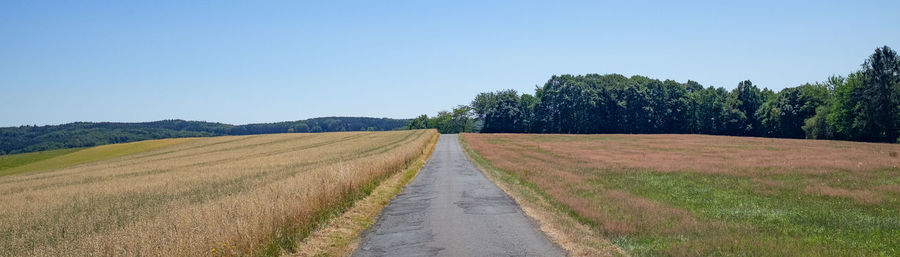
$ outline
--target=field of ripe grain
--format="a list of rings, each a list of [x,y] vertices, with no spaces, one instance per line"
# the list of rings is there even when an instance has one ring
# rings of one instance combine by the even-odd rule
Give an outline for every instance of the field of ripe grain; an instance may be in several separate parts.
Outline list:
[[[409,131],[255,135],[190,139],[109,159],[90,162],[67,161],[75,166],[57,167],[58,159],[92,149],[87,149],[28,164],[37,165],[49,161],[51,170],[36,170],[0,178],[0,256],[76,256],[143,255],[194,256],[273,255],[285,250],[290,251],[302,237],[328,217],[335,215],[373,188],[379,180],[400,171],[413,160],[423,155],[429,142],[437,135],[433,130]],[[126,148],[115,152],[129,152]]]
[[[464,134],[463,140],[474,151],[476,160],[482,160],[492,169],[500,170],[519,179],[521,184],[532,186],[553,202],[561,215],[570,215],[593,229],[629,254],[640,256],[708,256],[712,255],[771,256],[898,256],[900,250],[900,145],[847,142],[692,135],[580,135]]]

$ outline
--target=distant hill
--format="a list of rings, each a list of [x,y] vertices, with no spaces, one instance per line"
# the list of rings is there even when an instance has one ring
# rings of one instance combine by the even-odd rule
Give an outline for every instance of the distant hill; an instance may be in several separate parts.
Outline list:
[[[354,131],[383,131],[400,129],[408,123],[408,119],[371,118],[365,117],[323,117],[304,120],[269,123],[238,125],[200,121],[168,120],[134,123],[106,122],[78,122],[59,125],[7,127],[0,128],[0,155],[79,147],[86,147],[100,145],[153,139],[187,137],[206,137],[210,136],[282,133]]]

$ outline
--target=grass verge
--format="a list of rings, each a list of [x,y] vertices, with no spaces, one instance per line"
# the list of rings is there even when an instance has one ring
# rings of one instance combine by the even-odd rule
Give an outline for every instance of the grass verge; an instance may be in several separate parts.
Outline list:
[[[328,215],[324,215],[315,228],[307,231],[299,236],[299,243],[296,247],[297,251],[287,256],[349,256],[356,248],[359,242],[359,235],[373,224],[380,212],[390,201],[396,195],[416,176],[431,155],[438,140],[439,135],[435,134],[421,156],[407,164],[401,171],[383,178],[373,181],[357,194],[344,200],[341,205],[333,207]]]
[[[562,248],[571,256],[626,256],[628,255],[586,224],[588,220],[580,216],[565,205],[555,201],[545,192],[534,184],[524,180],[514,174],[497,168],[477,153],[473,151],[466,141],[464,136],[459,136],[460,143],[470,160],[490,179],[515,200],[526,214],[531,218],[538,221],[540,230],[546,234],[551,240]]]

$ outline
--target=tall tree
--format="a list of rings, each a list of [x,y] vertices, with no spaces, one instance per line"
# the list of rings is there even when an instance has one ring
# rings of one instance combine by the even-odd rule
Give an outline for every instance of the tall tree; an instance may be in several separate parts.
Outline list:
[[[863,132],[861,139],[865,141],[896,142],[898,138],[898,118],[900,103],[900,91],[898,87],[900,83],[900,59],[898,59],[897,53],[887,46],[876,48],[874,54],[869,57],[863,65],[864,83],[857,90],[856,95],[862,100],[859,110],[859,117]]]
[[[733,135],[752,136],[763,135],[759,119],[756,116],[756,112],[765,101],[765,97],[762,91],[748,80],[739,83],[737,87],[731,93],[727,102],[726,116],[728,117],[728,130],[727,134]]]
[[[798,87],[790,88],[785,88],[761,106],[756,115],[760,120],[761,128],[764,136],[792,138],[804,138],[806,137],[803,127],[808,119],[816,115],[817,109],[821,106],[825,105],[829,100],[830,95],[829,90],[825,84],[815,83],[817,84],[806,84]]]
[[[524,132],[525,124],[523,113],[521,107],[520,98],[515,90],[504,90],[494,93],[483,93],[478,95],[471,105],[477,117],[483,120],[484,124],[481,132],[489,133],[502,132]]]
[[[688,110],[689,115],[688,130],[687,132],[705,134],[725,134],[726,118],[725,114],[726,107],[725,103],[729,93],[723,88],[715,88],[711,87],[704,89],[696,89],[687,96],[689,105]]]
[[[540,102],[538,98],[529,94],[522,94],[520,98],[519,105],[520,103],[519,109],[521,112],[521,120],[519,124],[517,124],[519,127],[518,131],[523,132],[535,132],[536,127],[536,109]]]
[[[413,119],[407,124],[405,128],[408,129],[424,129],[429,128],[428,123],[428,116],[424,114],[423,114],[414,119]]]

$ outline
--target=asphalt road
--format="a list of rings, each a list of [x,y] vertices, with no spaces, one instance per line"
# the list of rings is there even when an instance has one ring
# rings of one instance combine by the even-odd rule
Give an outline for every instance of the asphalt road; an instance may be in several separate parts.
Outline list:
[[[565,256],[564,252],[547,239],[524,214],[514,201],[480,172],[467,158],[457,140],[457,135],[441,135],[433,154],[415,179],[396,197],[383,210],[375,225],[362,236],[362,242],[352,256],[540,256]]]

